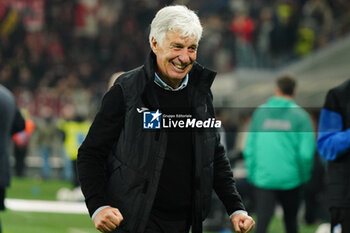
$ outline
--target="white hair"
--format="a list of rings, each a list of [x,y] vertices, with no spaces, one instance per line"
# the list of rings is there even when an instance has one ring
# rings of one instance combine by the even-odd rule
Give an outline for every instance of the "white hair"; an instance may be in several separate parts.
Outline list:
[[[173,6],[168,6],[163,8],[158,11],[154,19],[152,20],[150,33],[149,36],[149,43],[152,48],[152,37],[160,44],[162,44],[167,32],[170,31],[175,31],[179,30],[181,32],[181,36],[186,38],[192,36],[196,39],[198,43],[202,35],[203,28],[202,27],[199,19],[196,13],[185,6],[181,5],[177,5]]]

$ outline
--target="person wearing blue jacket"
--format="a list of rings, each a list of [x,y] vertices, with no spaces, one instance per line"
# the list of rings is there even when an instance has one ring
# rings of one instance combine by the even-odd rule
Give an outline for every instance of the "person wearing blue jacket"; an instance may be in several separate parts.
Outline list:
[[[350,148],[350,80],[347,81],[336,87],[329,90],[322,110],[320,116],[317,145],[320,156],[327,161],[327,182],[328,201],[331,217],[331,228],[333,233],[335,228],[341,228],[343,233],[350,232]]]

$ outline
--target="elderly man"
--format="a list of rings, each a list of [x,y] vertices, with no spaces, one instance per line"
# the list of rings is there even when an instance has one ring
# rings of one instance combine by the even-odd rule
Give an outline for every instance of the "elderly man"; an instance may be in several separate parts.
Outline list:
[[[152,50],[144,65],[121,75],[113,86],[104,96],[101,107],[78,154],[78,171],[87,206],[97,229],[103,232],[158,233],[188,233],[191,227],[193,233],[202,232],[202,223],[209,211],[212,189],[216,191],[226,208],[236,232],[248,232],[254,227],[254,221],[245,211],[240,197],[236,189],[230,166],[215,128],[220,125],[215,119],[210,88],[215,76],[214,72],[204,68],[196,62],[198,44],[202,33],[202,28],[198,17],[194,12],[183,6],[169,6],[160,10],[152,21],[149,39]]]

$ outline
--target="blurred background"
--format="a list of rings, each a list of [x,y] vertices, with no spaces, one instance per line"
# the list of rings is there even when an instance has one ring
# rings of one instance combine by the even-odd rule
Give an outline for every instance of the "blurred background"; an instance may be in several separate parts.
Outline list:
[[[16,209],[16,202],[10,202],[18,199],[57,200],[83,203],[79,186],[76,182],[73,168],[78,145],[71,142],[71,137],[78,135],[82,141],[106,91],[109,79],[116,72],[129,70],[141,65],[150,50],[148,42],[149,25],[157,10],[169,4],[184,4],[198,13],[204,28],[204,32],[198,51],[198,62],[219,72],[212,88],[218,115],[223,122],[225,138],[224,142],[232,163],[236,177],[244,179],[244,166],[241,155],[247,123],[253,110],[273,94],[275,79],[282,74],[293,74],[298,81],[295,99],[298,104],[307,109],[317,124],[318,115],[327,91],[350,77],[350,2],[346,0],[194,0],[190,1],[128,0],[0,0],[0,83],[12,91],[29,125],[25,136],[14,138],[11,162],[13,173],[12,185],[8,192],[8,211],[1,214],[4,233],[31,232],[96,232],[84,209],[78,213],[53,214],[34,213]],[[221,206],[214,197],[212,214],[205,226],[208,231],[215,232],[228,230],[227,220]],[[306,222],[301,212],[302,232],[314,232],[320,223],[327,221],[327,215],[318,216],[312,221]],[[277,215],[270,228],[271,232],[281,233],[283,226]]]

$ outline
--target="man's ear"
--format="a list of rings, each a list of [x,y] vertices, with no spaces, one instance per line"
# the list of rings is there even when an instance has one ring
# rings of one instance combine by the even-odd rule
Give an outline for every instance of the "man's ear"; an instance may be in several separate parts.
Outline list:
[[[152,51],[156,54],[158,49],[158,44],[155,38],[153,36],[151,40],[152,47]]]

